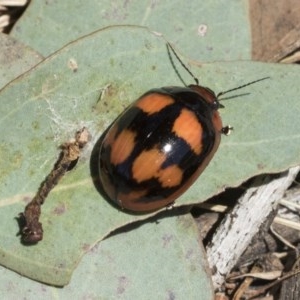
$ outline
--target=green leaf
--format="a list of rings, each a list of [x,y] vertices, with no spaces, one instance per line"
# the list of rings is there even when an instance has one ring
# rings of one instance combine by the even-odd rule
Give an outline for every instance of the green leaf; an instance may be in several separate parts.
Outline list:
[[[27,46],[25,46],[19,42],[7,35],[0,32],[0,63],[1,67],[0,78],[0,88],[9,82],[35,65],[42,60],[42,56],[31,49]]]
[[[213,290],[202,244],[197,238],[197,229],[191,216],[185,216],[164,218],[157,223],[149,223],[127,232],[123,232],[101,242],[85,255],[73,275],[71,283],[62,289],[44,285],[27,279],[16,274],[0,268],[0,287],[3,296],[7,294],[11,299],[26,298],[31,299],[33,294],[37,298],[52,299],[54,294],[57,299],[176,299],[197,299],[208,300],[213,299]]]
[[[250,22],[247,1],[234,0],[228,1],[211,0],[206,2],[195,0],[184,2],[170,0],[158,1],[124,1],[92,0],[84,2],[77,0],[65,1],[32,0],[28,8],[11,33],[14,37],[37,50],[45,56],[49,55],[69,42],[91,32],[110,25],[143,25],[163,34],[167,39],[181,49],[192,59],[201,61],[220,60],[250,59],[252,48]]]
[[[0,91],[0,119],[6,131],[1,135],[0,152],[1,179],[0,184],[0,203],[1,235],[0,264],[31,278],[54,285],[65,285],[69,280],[74,269],[85,252],[115,229],[140,219],[149,218],[149,215],[132,215],[117,209],[102,198],[93,184],[90,167],[90,153],[100,135],[126,106],[150,88],[181,84],[170,64],[163,37],[144,28],[135,26],[115,26],[96,32],[74,42],[57,52],[32,69],[9,84]],[[251,93],[245,96],[222,102],[226,107],[221,113],[224,124],[231,124],[235,129],[232,135],[223,139],[214,159],[196,183],[177,201],[177,205],[185,205],[200,202],[223,190],[225,186],[235,186],[257,174],[281,171],[299,163],[300,136],[299,131],[299,72],[298,66],[291,66],[240,61],[201,65],[190,61],[191,70],[201,79],[201,84],[208,86],[217,93],[268,75],[272,78],[232,94]],[[92,134],[92,140],[86,148],[76,168],[67,174],[46,200],[41,218],[44,228],[44,241],[33,247],[23,247],[16,236],[18,228],[15,218],[34,195],[41,182],[50,171],[58,156],[58,146],[72,137],[81,126],[86,126]],[[191,78],[182,70],[185,81],[190,82]],[[76,72],[72,66],[76,60],[78,67]]]

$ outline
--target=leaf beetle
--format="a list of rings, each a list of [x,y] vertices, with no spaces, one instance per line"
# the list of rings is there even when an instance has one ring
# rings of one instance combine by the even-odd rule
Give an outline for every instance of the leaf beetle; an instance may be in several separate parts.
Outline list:
[[[199,85],[198,80],[183,63],[171,46],[167,44],[168,53],[172,64],[181,80],[182,80],[175,67],[170,53],[170,49],[181,64],[193,78],[196,84],[180,87],[174,86],[152,89],[146,92],[134,102],[114,121],[102,140],[99,150],[99,173],[100,181],[104,191],[110,199],[121,207],[133,212],[149,212],[157,210],[171,204],[192,185],[210,162],[220,143],[222,133],[228,135],[232,127],[228,126],[223,127],[221,118],[218,109],[224,106],[219,102],[220,95],[239,89],[267,78],[262,78],[230,90],[216,94],[208,88]]]

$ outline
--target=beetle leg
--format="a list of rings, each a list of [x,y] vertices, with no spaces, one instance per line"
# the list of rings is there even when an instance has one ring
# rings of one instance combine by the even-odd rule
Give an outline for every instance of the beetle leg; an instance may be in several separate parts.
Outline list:
[[[230,136],[230,134],[233,129],[233,127],[229,125],[228,125],[224,127],[223,126],[221,133],[228,136],[229,134]]]

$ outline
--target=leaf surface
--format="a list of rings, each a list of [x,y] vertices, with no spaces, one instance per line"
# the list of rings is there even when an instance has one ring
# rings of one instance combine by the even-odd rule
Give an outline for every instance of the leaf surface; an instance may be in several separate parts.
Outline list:
[[[69,44],[20,77],[13,81],[0,91],[0,120],[7,131],[1,136],[0,157],[1,178],[0,183],[0,233],[1,237],[0,264],[31,278],[54,285],[64,285],[69,282],[72,273],[82,255],[115,229],[138,220],[149,218],[149,215],[132,215],[117,209],[101,197],[92,181],[91,169],[98,167],[89,159],[93,148],[101,134],[125,107],[150,88],[181,84],[170,64],[163,37],[144,28],[136,26],[116,26],[101,30]],[[220,192],[227,186],[236,186],[256,174],[282,171],[299,163],[300,135],[300,105],[297,99],[299,94],[299,66],[291,66],[240,61],[205,64],[201,65],[181,57],[201,80],[201,84],[208,86],[217,93],[265,76],[272,78],[246,88],[233,94],[250,94],[222,102],[227,107],[220,112],[224,123],[235,127],[232,136],[222,138],[221,145],[210,165],[193,186],[176,202],[178,206],[201,202]],[[16,236],[18,226],[15,219],[34,195],[41,182],[50,171],[58,156],[58,146],[72,137],[81,126],[86,126],[92,134],[92,140],[86,148],[75,169],[68,173],[48,197],[42,208],[42,221],[44,228],[44,241],[33,247],[23,247]],[[190,82],[190,76],[183,73],[186,81]],[[77,71],[73,70],[75,61],[78,67]],[[127,44],[122,43],[126,36]]]

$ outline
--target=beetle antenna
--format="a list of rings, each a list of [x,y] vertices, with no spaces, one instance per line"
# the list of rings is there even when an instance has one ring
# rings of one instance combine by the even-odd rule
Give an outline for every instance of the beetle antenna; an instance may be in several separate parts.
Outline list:
[[[271,77],[266,77],[259,79],[248,83],[232,89],[222,92],[221,92],[217,95],[217,99],[218,98],[223,95],[236,90],[240,89],[253,84],[263,80],[269,79]]]
[[[183,84],[184,86],[188,86],[187,85],[178,71],[176,67],[170,52],[169,48],[169,44],[167,44],[167,50],[169,58],[173,68],[174,69],[176,74],[180,80]]]
[[[177,75],[184,85],[185,86],[187,86],[182,77],[179,73],[175,65],[171,55],[170,50],[170,48],[172,52],[180,63],[183,68],[188,72],[195,81],[196,85],[199,85],[198,77],[197,79],[195,76],[182,61],[177,54],[173,48],[170,43],[167,42],[166,47],[167,47],[168,55],[170,59],[172,65]]]

